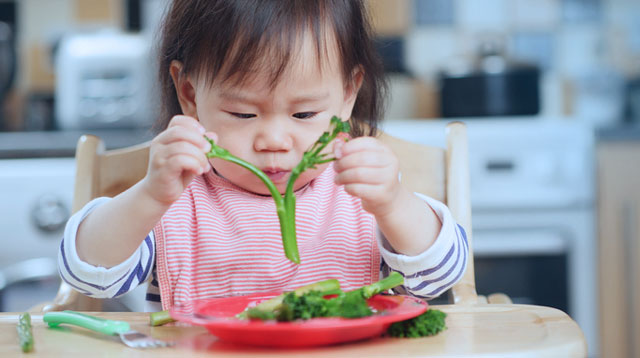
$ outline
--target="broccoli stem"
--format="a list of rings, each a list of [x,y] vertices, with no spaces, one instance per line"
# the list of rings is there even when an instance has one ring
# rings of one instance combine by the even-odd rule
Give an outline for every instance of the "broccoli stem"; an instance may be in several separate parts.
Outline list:
[[[243,167],[250,171],[262,181],[268,189],[275,203],[277,215],[279,220],[285,255],[288,259],[295,263],[300,263],[295,234],[295,216],[293,219],[293,224],[291,224],[291,215],[285,204],[285,200],[269,177],[261,170],[252,164],[233,155],[225,149],[217,146],[212,139],[205,137],[211,144],[211,150],[206,156],[213,159],[213,157],[225,160]],[[293,198],[294,203],[293,206],[295,209],[295,198]]]
[[[34,340],[32,331],[31,318],[30,314],[27,312],[20,314],[18,320],[17,331],[22,352],[29,352],[33,350],[34,344]]]
[[[164,311],[154,312],[150,314],[150,325],[153,326],[158,326],[166,324],[175,321],[170,315],[169,311]]]
[[[284,196],[278,191],[275,185],[266,174],[252,164],[231,154],[229,151],[216,145],[212,139],[205,137],[211,144],[211,151],[207,153],[207,157],[211,158],[215,157],[221,159],[237,164],[247,169],[257,176],[266,186],[274,200],[280,225],[285,256],[294,263],[299,264],[300,260],[296,236],[295,213],[295,205],[296,201],[295,194],[293,190],[294,184],[302,172],[319,164],[323,164],[336,159],[325,153],[321,153],[326,146],[342,132],[348,132],[350,128],[348,121],[343,122],[340,118],[333,116],[330,122],[330,132],[324,132],[311,148],[303,154],[303,158],[293,170],[288,180]]]
[[[307,292],[316,291],[326,295],[340,292],[340,285],[338,280],[334,279],[329,279],[327,280],[317,282],[297,288],[293,291],[296,296],[300,296]],[[262,302],[251,309],[267,312],[273,312],[277,307],[281,305],[284,298],[288,292],[285,292],[268,300]],[[247,309],[236,316],[236,317],[242,319],[249,318],[247,314]]]
[[[375,295],[395,287],[404,284],[404,277],[400,273],[393,271],[389,276],[385,278],[370,285],[364,286],[362,288],[362,293],[364,298],[367,299]]]

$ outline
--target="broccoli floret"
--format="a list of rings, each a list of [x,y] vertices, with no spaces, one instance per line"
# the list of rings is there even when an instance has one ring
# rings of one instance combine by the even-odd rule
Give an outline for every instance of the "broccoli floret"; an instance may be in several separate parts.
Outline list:
[[[322,293],[318,291],[311,291],[298,296],[292,292],[286,294],[281,305],[276,310],[276,319],[279,321],[290,321],[298,319],[302,319],[304,320],[317,317],[328,317],[327,301]]]
[[[262,320],[272,320],[276,319],[276,312],[274,311],[263,310],[257,307],[252,307],[250,308],[249,308],[245,311],[243,311],[243,318],[255,319]]]
[[[393,323],[389,328],[387,332],[391,337],[399,337],[414,338],[435,335],[446,328],[445,321],[446,314],[440,310],[430,309],[424,313],[414,318],[407,320]]]
[[[280,296],[270,304],[262,303],[256,307],[250,308],[238,315],[238,318],[244,318],[266,320],[275,319],[279,321],[290,321],[298,319],[308,319],[320,317],[333,317],[356,318],[371,316],[373,312],[368,305],[367,299],[379,293],[402,284],[404,279],[402,275],[393,271],[389,276],[379,281],[352,291],[346,292],[340,291],[336,297],[324,299],[332,290],[318,290],[317,287],[322,288],[328,285],[305,286],[313,289],[295,291],[286,293]]]
[[[373,313],[362,295],[361,291],[358,290],[345,293],[340,293],[337,297],[325,299],[323,294],[318,291],[313,291],[305,293],[301,295],[297,295],[292,292],[286,294],[281,304],[272,314],[266,313],[255,314],[249,310],[247,315],[251,318],[264,319],[275,319],[279,321],[292,321],[298,319],[304,320],[321,317],[333,317],[358,318],[372,315]]]
[[[329,312],[329,316],[349,318],[359,318],[369,316],[373,314],[373,312],[368,305],[366,300],[362,293],[362,290],[357,290],[344,293],[335,298],[329,300],[327,304]]]

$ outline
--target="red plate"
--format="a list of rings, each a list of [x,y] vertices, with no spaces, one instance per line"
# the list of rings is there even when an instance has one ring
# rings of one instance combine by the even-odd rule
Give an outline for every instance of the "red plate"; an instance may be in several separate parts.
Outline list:
[[[278,347],[299,347],[325,345],[358,340],[378,336],[384,333],[391,323],[412,318],[425,312],[428,306],[426,302],[413,297],[401,295],[376,295],[368,300],[369,306],[380,312],[371,316],[357,319],[333,318],[317,318],[304,321],[283,322],[235,319],[235,315],[241,312],[250,304],[252,305],[275,296],[280,293],[268,293],[195,301],[193,314],[186,314],[176,309],[171,310],[171,316],[177,320],[206,327],[212,334],[223,340],[236,343],[252,345]]]

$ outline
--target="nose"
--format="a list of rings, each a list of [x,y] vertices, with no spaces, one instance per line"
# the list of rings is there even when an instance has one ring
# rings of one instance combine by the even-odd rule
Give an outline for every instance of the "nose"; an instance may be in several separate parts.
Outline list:
[[[279,152],[290,151],[293,145],[293,141],[289,129],[284,122],[277,119],[269,119],[263,118],[262,122],[257,132],[254,142],[254,149],[259,152],[265,151],[274,152]]]

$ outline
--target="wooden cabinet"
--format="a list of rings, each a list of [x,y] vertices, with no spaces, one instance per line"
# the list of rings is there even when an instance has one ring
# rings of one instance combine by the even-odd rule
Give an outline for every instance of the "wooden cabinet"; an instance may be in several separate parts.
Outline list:
[[[599,271],[600,291],[600,329],[602,357],[640,357],[640,282],[640,139],[619,141],[613,140],[599,143],[597,148],[598,170]]]
[[[387,0],[369,0],[367,3],[372,19],[372,25],[377,35],[386,36],[402,36],[406,34],[410,26],[412,20],[411,15],[411,2],[408,0],[395,0],[391,1]]]

